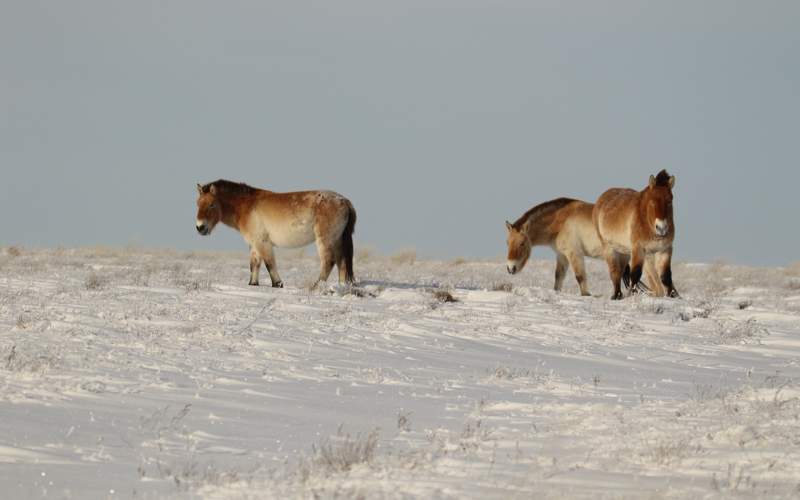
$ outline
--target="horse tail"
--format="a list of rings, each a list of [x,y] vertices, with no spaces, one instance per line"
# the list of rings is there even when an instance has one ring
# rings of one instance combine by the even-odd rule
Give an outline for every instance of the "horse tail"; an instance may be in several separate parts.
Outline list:
[[[621,279],[625,287],[625,288],[629,290],[631,286],[631,269],[629,264],[626,264],[626,265],[623,271]]]
[[[355,282],[353,267],[354,250],[353,239],[353,235],[357,218],[356,212],[352,204],[348,201],[348,220],[342,235],[342,256],[345,262],[346,276],[346,282],[351,283]]]
[[[631,289],[631,269],[629,264],[626,264],[625,268],[622,274],[622,281],[626,289],[629,290]],[[640,280],[637,286],[641,288],[644,292],[649,293],[652,291],[650,287],[646,285],[643,281]]]

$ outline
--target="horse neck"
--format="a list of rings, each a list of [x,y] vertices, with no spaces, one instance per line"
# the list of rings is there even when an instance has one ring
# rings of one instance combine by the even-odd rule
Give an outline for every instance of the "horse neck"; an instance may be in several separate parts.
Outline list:
[[[527,227],[525,234],[531,245],[535,246],[536,245],[546,244],[550,242],[550,236],[545,229],[545,227],[550,224],[543,220],[545,216],[535,217],[531,213],[521,227]]]
[[[238,230],[240,221],[244,212],[252,205],[252,195],[238,195],[223,196],[219,197],[220,205],[222,209],[222,222],[227,225]]]
[[[647,213],[647,193],[648,188],[646,188],[637,194],[637,205],[636,203],[637,214],[636,218],[641,234],[645,234],[651,238],[655,235],[651,224],[649,223]]]

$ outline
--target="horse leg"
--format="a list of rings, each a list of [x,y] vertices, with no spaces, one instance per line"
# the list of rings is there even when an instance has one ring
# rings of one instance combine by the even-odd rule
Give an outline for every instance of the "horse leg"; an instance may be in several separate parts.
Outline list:
[[[665,293],[655,266],[655,260],[652,254],[646,257],[644,265],[644,272],[647,277],[647,284],[651,291],[652,295],[659,297],[663,297]]]
[[[611,298],[613,300],[619,300],[623,298],[621,290],[622,268],[621,270],[619,254],[611,249],[606,249],[605,253],[605,257],[609,270],[609,274],[614,288],[614,292]]]
[[[680,297],[672,281],[671,262],[672,250],[670,250],[656,254],[655,259],[655,266],[660,278],[661,282],[666,289],[666,296],[673,298],[678,298]]]
[[[338,273],[338,282],[341,286],[347,282],[346,264],[341,245],[341,241],[334,244],[328,245],[325,254],[325,259],[330,259],[330,268],[324,278],[320,277],[320,281],[326,281],[334,265],[337,267]],[[317,243],[321,261],[323,260],[322,243]]]
[[[591,295],[588,289],[583,256],[575,253],[570,253],[568,256],[569,262],[572,268],[582,296],[587,296]]]
[[[317,282],[313,285],[312,289],[317,287],[321,283],[326,282],[331,272],[336,261],[336,257],[335,253],[331,247],[318,238],[317,243],[318,252],[320,260],[320,273]]]
[[[624,265],[624,269],[622,273],[622,282],[627,291],[630,289],[630,265],[627,259],[622,259],[619,264],[622,268]]]
[[[255,286],[259,286],[259,275],[260,267],[262,260],[255,247],[251,246],[250,257],[250,278],[249,285]]]
[[[346,283],[346,268],[342,250],[340,244],[337,244],[330,249],[332,257],[332,263],[337,267],[338,275],[338,282],[341,286]],[[326,278],[327,281],[327,275]]]
[[[557,253],[555,276],[554,291],[561,291],[562,287],[567,271],[569,263],[567,257],[561,253]]]
[[[340,250],[336,257],[336,265],[338,272],[338,278],[339,284],[345,284],[352,283],[348,280],[347,271],[347,265],[346,258]]]
[[[640,247],[634,246],[631,253],[630,260],[630,264],[631,294],[637,294],[643,291],[640,285],[641,276],[642,276],[645,257],[643,250]]]
[[[278,273],[272,244],[267,242],[258,243],[257,249],[260,256],[263,261],[271,279],[272,287],[277,288],[283,288],[283,283]]]

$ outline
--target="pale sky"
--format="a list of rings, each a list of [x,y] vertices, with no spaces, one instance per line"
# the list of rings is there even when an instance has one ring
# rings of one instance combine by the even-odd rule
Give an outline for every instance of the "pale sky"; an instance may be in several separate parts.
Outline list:
[[[800,260],[797,197],[800,173],[800,1],[629,1],[611,2],[424,0],[394,1],[76,1],[0,0],[0,245],[47,246],[128,245],[190,249],[245,249],[241,237],[226,227],[203,239],[194,231],[196,185],[224,177],[277,191],[328,188],[350,197],[359,213],[355,242],[388,253],[410,246],[426,257],[495,257],[505,252],[503,222],[548,199],[567,196],[593,201],[608,187],[644,187],[649,175],[665,167],[676,176],[676,260],[781,265]]]

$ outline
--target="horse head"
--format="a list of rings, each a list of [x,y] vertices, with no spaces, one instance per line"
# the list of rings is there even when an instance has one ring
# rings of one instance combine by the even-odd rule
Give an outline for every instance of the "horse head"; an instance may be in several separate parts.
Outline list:
[[[649,184],[643,194],[643,215],[645,218],[646,224],[653,232],[657,238],[664,238],[674,231],[673,212],[673,198],[672,189],[675,183],[675,176],[670,176],[666,170],[662,170],[656,176],[650,175]]]
[[[531,242],[527,235],[526,224],[519,229],[506,220],[508,253],[507,256],[507,269],[510,274],[515,274],[523,269],[530,255],[531,249]]]
[[[202,235],[209,235],[222,217],[222,211],[221,204],[218,198],[218,193],[215,185],[213,183],[205,186],[198,184],[197,187],[199,196],[197,202],[198,209],[196,217],[196,230]]]

